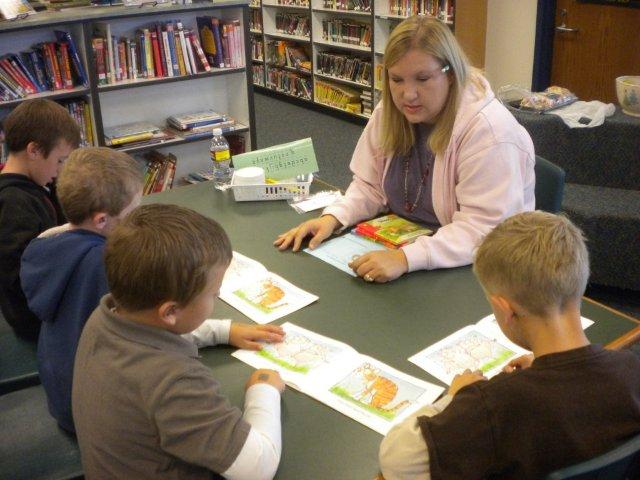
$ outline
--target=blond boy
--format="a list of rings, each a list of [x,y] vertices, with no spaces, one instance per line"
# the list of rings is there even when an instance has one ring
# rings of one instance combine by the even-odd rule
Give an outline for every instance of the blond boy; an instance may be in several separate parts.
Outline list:
[[[103,298],[85,326],[76,355],[73,385],[73,412],[86,478],[210,478],[213,471],[231,479],[271,479],[275,473],[281,453],[280,414],[280,396],[285,386],[276,372],[264,370],[255,371],[247,383],[244,415],[218,393],[219,387],[210,370],[199,361],[196,346],[181,336],[199,328],[212,311],[225,272],[231,260],[231,245],[223,229],[215,222],[191,210],[172,205],[146,205],[138,208],[117,226],[108,240],[105,255],[106,271],[111,293]],[[282,341],[282,330],[275,326],[247,326],[219,320],[212,328],[215,342],[257,348],[255,340]]]
[[[508,219],[498,226],[484,239],[475,256],[474,271],[484,289],[500,328],[510,340],[531,351],[532,355],[516,359],[502,373],[488,381],[478,373],[467,371],[455,378],[446,396],[434,405],[423,409],[389,432],[380,449],[380,466],[386,479],[482,479],[539,479],[556,469],[583,461],[611,449],[640,431],[640,360],[632,353],[608,351],[597,345],[590,344],[581,327],[580,306],[589,275],[588,253],[581,232],[565,217],[537,211],[519,214]]]
[[[0,308],[4,317],[18,335],[29,340],[36,340],[40,329],[40,321],[29,309],[20,285],[19,273],[21,256],[28,243],[46,229],[66,223],[56,196],[54,181],[64,161],[72,150],[78,147],[80,140],[80,128],[64,107],[50,100],[38,99],[24,101],[6,117],[3,122],[8,153],[7,161],[0,175],[0,270]]]

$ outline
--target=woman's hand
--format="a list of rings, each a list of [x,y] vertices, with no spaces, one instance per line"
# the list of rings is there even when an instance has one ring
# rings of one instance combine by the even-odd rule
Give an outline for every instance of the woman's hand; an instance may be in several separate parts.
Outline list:
[[[306,236],[313,235],[309,243],[309,248],[313,249],[318,246],[321,242],[330,236],[341,224],[333,215],[324,215],[315,219],[309,220],[278,236],[273,245],[280,250],[285,250],[291,246],[294,252],[299,250],[303,240]]]
[[[375,251],[367,253],[358,257],[349,263],[349,267],[353,269],[355,273],[366,281],[371,282],[384,283],[396,279],[408,271],[408,265],[406,257],[402,249],[397,250],[379,251]]]

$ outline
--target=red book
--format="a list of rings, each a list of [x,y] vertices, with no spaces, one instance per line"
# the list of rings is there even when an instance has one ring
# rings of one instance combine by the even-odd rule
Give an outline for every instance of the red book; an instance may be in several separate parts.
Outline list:
[[[117,53],[119,57],[119,68],[121,80],[127,79],[128,77],[127,61],[127,57],[125,45],[125,41],[120,41],[117,45],[118,52]]]
[[[189,32],[189,38],[193,46],[197,56],[200,61],[201,65],[203,66],[204,70],[208,72],[211,71],[211,67],[207,59],[198,39],[196,34],[193,32]]]
[[[228,68],[231,67],[230,51],[230,39],[229,26],[230,25],[226,24],[221,25],[222,37],[221,41],[222,45],[224,66]]]
[[[0,62],[0,64],[11,77],[27,94],[31,94],[37,91],[31,84],[26,77],[16,70],[11,63],[7,58],[3,58]]]
[[[103,85],[107,84],[106,68],[105,61],[104,43],[102,38],[98,37],[94,37],[92,40],[92,45],[94,56],[96,73],[98,78],[98,85]]]
[[[71,65],[70,58],[68,52],[68,44],[64,42],[59,44],[61,63],[61,77],[63,82],[64,88],[69,89],[73,89],[73,80],[71,72]]]
[[[168,76],[166,69],[166,58],[164,50],[164,44],[162,34],[162,28],[160,23],[157,23],[155,32],[158,45],[159,54],[160,58],[160,66],[161,76],[164,77]],[[158,63],[157,60],[156,58],[156,63]]]
[[[165,77],[164,72],[163,65],[160,48],[157,33],[156,31],[151,30],[150,33],[151,42],[154,60],[154,64],[155,72],[156,77]]]
[[[47,52],[50,59],[53,70],[55,90],[64,89],[60,68],[57,56],[57,52],[55,47],[55,43],[49,42],[44,44],[46,53]]]

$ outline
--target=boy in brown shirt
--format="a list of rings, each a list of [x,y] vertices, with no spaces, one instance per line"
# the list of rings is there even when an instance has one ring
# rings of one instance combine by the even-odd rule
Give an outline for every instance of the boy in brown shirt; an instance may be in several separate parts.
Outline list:
[[[280,397],[284,384],[276,371],[258,370],[251,375],[247,383],[244,414],[218,393],[219,387],[210,370],[199,361],[196,344],[182,336],[200,328],[211,313],[232,254],[229,239],[218,223],[191,210],[172,205],[146,205],[135,210],[114,228],[107,241],[105,252],[106,274],[111,293],[104,296],[83,330],[76,355],[72,392],[72,409],[86,478],[182,478],[210,478],[213,471],[233,480],[271,479],[277,468],[281,452]],[[278,326],[251,326],[219,321],[211,327],[215,341],[245,348],[258,348],[256,341],[281,341],[283,332]]]
[[[479,373],[467,371],[454,379],[446,396],[433,405],[422,409],[389,432],[380,447],[380,466],[386,480],[403,479],[538,479],[559,468],[581,462],[610,450],[640,432],[640,360],[630,352],[607,351],[600,346],[590,344],[583,331],[580,319],[580,305],[589,275],[588,253],[581,232],[565,217],[537,211],[518,214],[506,220],[486,236],[476,253],[474,271],[484,289],[500,328],[510,340],[534,353],[515,360],[500,374],[488,381]]]

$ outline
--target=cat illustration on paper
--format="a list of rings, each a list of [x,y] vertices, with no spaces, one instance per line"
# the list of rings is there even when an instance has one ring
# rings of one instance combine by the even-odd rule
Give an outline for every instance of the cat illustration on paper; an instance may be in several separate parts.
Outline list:
[[[272,310],[287,305],[287,303],[278,303],[284,298],[286,293],[269,279],[267,279],[261,284],[261,289],[256,295],[249,299],[252,302],[266,310]]]
[[[396,412],[409,404],[409,400],[404,400],[392,406],[388,406],[396,396],[398,391],[398,387],[396,383],[386,377],[379,375],[379,370],[368,363],[365,363],[357,370],[366,382],[364,389],[358,394],[354,398],[359,401],[367,404],[374,408],[388,412]]]

